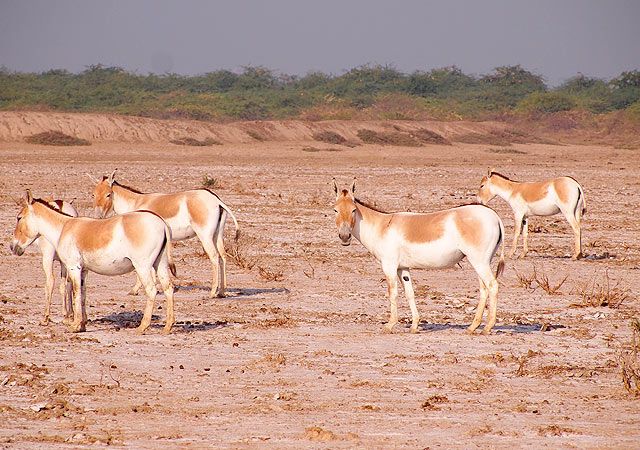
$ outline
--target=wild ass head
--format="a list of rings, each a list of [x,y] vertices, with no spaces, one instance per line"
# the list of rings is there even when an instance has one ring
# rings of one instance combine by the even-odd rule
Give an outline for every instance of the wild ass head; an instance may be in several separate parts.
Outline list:
[[[351,243],[353,229],[356,222],[356,206],[354,194],[355,190],[355,178],[349,190],[345,189],[339,190],[334,177],[333,182],[334,190],[336,197],[334,208],[336,215],[336,225],[338,230],[338,234],[342,245],[347,246]]]
[[[103,176],[102,180],[98,181],[93,193],[94,207],[97,217],[103,218],[113,211],[113,190],[114,178],[117,168],[108,176]]]
[[[477,196],[477,201],[482,204],[485,205],[496,196],[496,194],[493,188],[492,177],[494,170],[495,169],[489,168],[487,173],[488,174],[482,177],[479,190]]]
[[[10,246],[12,253],[19,256],[23,254],[25,249],[35,241],[39,236],[37,229],[37,225],[35,222],[35,214],[32,206],[35,200],[33,198],[31,193],[28,189],[24,198],[19,202],[20,210],[17,216],[17,223],[14,232],[14,236]]]

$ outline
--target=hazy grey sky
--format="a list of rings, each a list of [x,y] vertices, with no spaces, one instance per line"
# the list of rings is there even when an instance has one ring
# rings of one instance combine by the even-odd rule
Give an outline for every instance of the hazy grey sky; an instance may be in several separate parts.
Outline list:
[[[167,0],[0,0],[0,65],[19,71],[41,71],[60,67],[76,72],[91,64],[115,65],[143,74],[148,72],[194,74],[221,69],[239,70],[243,65],[262,65],[280,72],[300,75],[316,70],[336,74],[365,63],[389,64],[404,72],[427,70],[454,64],[469,74],[487,73],[496,66],[517,64],[542,75],[554,86],[579,72],[592,76],[610,78],[625,70],[640,69],[640,0],[445,0],[441,1],[393,0],[231,0],[225,1]]]

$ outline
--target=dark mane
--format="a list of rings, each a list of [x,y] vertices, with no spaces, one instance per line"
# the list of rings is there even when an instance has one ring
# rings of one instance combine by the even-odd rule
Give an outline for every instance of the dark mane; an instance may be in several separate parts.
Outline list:
[[[126,185],[124,185],[116,181],[114,181],[113,184],[118,186],[122,188],[130,191],[134,193],[141,194],[146,194],[143,192],[139,191],[139,190]]]
[[[43,205],[49,209],[65,216],[70,217],[74,217],[70,215],[61,211],[61,209],[57,209],[46,201],[42,199],[38,198],[34,198],[32,203],[38,203]]]
[[[491,175],[496,175],[500,177],[509,181],[515,181],[504,175],[498,172],[493,171],[492,170]]]
[[[375,206],[372,205],[366,202],[361,200],[362,199],[355,198],[355,203],[364,206],[377,212],[385,214],[390,214],[386,211],[384,211]]]

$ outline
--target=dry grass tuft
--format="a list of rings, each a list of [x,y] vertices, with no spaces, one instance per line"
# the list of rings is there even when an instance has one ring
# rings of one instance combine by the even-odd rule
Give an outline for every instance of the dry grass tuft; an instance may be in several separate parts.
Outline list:
[[[284,277],[283,271],[279,270],[272,270],[263,266],[259,265],[258,269],[260,277],[267,281],[283,281]]]
[[[421,128],[410,132],[410,136],[414,138],[423,143],[441,145],[453,145],[450,141],[443,136],[437,133],[427,129]]]
[[[332,144],[343,144],[348,140],[338,133],[332,131],[324,130],[326,131],[321,131],[313,134],[313,139],[317,141],[324,142]]]
[[[422,146],[422,143],[407,133],[397,132],[377,132],[373,130],[365,129],[359,129],[357,135],[363,142],[368,144],[389,145],[395,146],[418,147]]]
[[[640,351],[640,319],[634,318],[631,323],[632,329],[632,339],[630,349],[621,349],[618,358],[618,363],[620,367],[622,380],[624,386],[627,391],[637,397],[640,397],[640,359],[638,355]]]
[[[503,147],[499,147],[497,148],[491,148],[487,150],[487,152],[499,154],[526,154],[528,153],[514,148]]]
[[[598,307],[607,306],[611,308],[618,308],[625,300],[629,298],[629,289],[619,287],[620,282],[616,282],[612,288],[611,281],[608,274],[608,270],[606,270],[603,282],[599,282],[596,277],[580,286],[576,287],[577,293],[581,299],[581,303],[575,303],[570,306],[577,307]]]
[[[227,251],[227,253],[240,268],[250,271],[256,265],[257,261],[255,257],[250,256],[246,254],[247,249],[255,244],[255,239],[243,233],[239,235],[237,239],[235,239]]]
[[[210,137],[204,138],[203,140],[199,140],[194,138],[188,137],[181,137],[183,138],[178,138],[168,141],[171,143],[176,145],[191,146],[205,146],[218,145],[222,145],[222,142]]]
[[[436,411],[441,409],[438,404],[446,403],[450,400],[446,396],[438,395],[432,395],[426,400],[422,403],[421,408],[424,410],[429,410]]]
[[[330,148],[332,147],[320,148],[307,146],[302,148],[302,151],[315,153],[316,152],[338,152],[343,150],[339,148]]]
[[[219,187],[220,185],[219,180],[216,178],[212,177],[208,174],[207,174],[203,176],[202,181],[202,186],[209,189],[214,189]]]
[[[92,145],[90,141],[73,136],[68,135],[59,131],[48,131],[31,135],[25,138],[25,142],[32,144],[60,146],[85,146]]]
[[[266,136],[259,132],[258,131],[249,129],[245,131],[248,136],[249,136],[257,141],[262,142],[268,140]]]
[[[539,287],[545,291],[548,295],[561,295],[560,289],[569,276],[567,274],[562,280],[555,284],[551,282],[548,276],[544,273],[539,274],[534,263],[533,267],[533,271],[529,276],[516,271],[517,285],[526,289],[534,290]]]

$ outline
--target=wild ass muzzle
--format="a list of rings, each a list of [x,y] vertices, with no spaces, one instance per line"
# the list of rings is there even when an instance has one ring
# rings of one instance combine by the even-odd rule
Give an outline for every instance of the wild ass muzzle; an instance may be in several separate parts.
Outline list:
[[[87,322],[86,307],[86,276],[89,271],[110,276],[125,274],[135,270],[144,287],[148,297],[143,318],[136,332],[141,334],[149,327],[157,291],[155,280],[157,278],[167,299],[165,333],[169,333],[175,321],[173,291],[170,272],[175,274],[175,267],[171,259],[171,231],[164,221],[156,214],[146,211],[138,211],[112,217],[107,219],[77,218],[69,216],[55,209],[42,199],[34,199],[29,191],[18,214],[14,237],[10,247],[13,253],[20,256],[33,241],[42,236],[53,246],[61,261],[67,269],[67,275],[72,285],[74,320],[69,326],[72,332],[85,331]]]
[[[562,213],[574,232],[574,251],[572,257],[575,260],[582,257],[581,233],[581,224],[582,218],[586,211],[586,201],[582,187],[575,179],[565,176],[541,182],[516,182],[490,168],[487,174],[482,177],[477,197],[479,203],[486,204],[497,195],[510,205],[514,214],[514,234],[512,247],[509,257],[513,257],[517,250],[518,239],[521,233],[523,237],[523,250],[520,257],[524,257],[528,251],[528,216],[549,216]]]
[[[390,332],[398,320],[397,304],[398,278],[402,282],[412,315],[411,332],[417,332],[420,320],[411,280],[410,269],[435,269],[452,267],[466,257],[478,276],[480,287],[480,300],[474,318],[467,331],[472,334],[481,323],[485,307],[488,300],[488,315],[483,334],[488,334],[496,322],[498,283],[497,278],[504,269],[504,227],[498,215],[490,208],[480,205],[467,205],[431,213],[383,213],[355,198],[355,180],[349,189],[339,190],[334,178],[336,224],[342,245],[349,245],[353,236],[380,262],[388,284],[388,294],[391,312],[389,322],[384,326]],[[495,275],[491,269],[491,260],[502,242],[500,258]]]
[[[238,223],[230,208],[212,191],[205,189],[190,190],[170,194],[158,193],[144,194],[132,188],[120,184],[114,180],[115,170],[108,176],[103,176],[94,189],[94,206],[99,217],[105,217],[112,211],[118,214],[139,210],[147,210],[155,213],[164,219],[172,231],[172,239],[176,241],[187,239],[197,236],[212,264],[212,286],[209,297],[224,297],[227,283],[226,272],[226,254],[223,238],[227,213],[231,216],[236,228],[236,240],[239,235]],[[140,286],[139,280],[130,293],[135,295]]]

